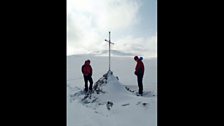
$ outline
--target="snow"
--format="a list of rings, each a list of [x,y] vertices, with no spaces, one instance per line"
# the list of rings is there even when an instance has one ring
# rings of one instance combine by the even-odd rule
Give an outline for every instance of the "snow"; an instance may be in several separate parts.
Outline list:
[[[156,86],[157,82],[156,73],[157,68],[156,64],[156,59],[144,59],[143,62],[144,62],[146,71],[143,80],[144,92],[153,92],[154,95],[137,96],[133,93],[127,90],[127,86],[131,90],[136,91],[138,90],[136,78],[134,74],[135,62],[132,57],[112,57],[111,60],[112,61],[111,66],[112,73],[107,74],[107,78],[102,77],[108,70],[108,57],[101,57],[90,55],[75,55],[73,56],[68,56],[67,59],[67,126],[139,126],[137,125],[146,126],[157,126],[157,98],[156,94],[157,90]],[[85,95],[82,92],[84,85],[84,81],[81,72],[81,67],[86,59],[90,59],[93,70],[93,77],[94,83],[101,79],[99,88],[104,92],[98,94],[95,92],[85,99],[84,100]],[[114,104],[108,109],[107,102],[111,102]]]

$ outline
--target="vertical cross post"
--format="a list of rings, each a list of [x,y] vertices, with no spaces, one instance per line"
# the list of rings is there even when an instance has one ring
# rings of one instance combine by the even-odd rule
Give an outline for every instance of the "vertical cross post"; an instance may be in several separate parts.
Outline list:
[[[110,49],[110,44],[115,44],[111,42],[110,35],[110,30],[109,32],[109,40],[104,39],[106,40],[104,41],[107,41],[109,44],[109,72],[110,70],[110,65],[111,59],[110,56],[111,58]]]

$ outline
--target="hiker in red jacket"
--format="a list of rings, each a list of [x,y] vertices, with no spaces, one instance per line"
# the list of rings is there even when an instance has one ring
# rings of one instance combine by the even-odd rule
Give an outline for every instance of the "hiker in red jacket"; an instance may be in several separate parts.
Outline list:
[[[89,91],[92,91],[93,80],[92,77],[92,68],[90,64],[90,60],[86,60],[83,66],[82,67],[82,71],[84,79],[85,85],[85,89],[84,89],[86,93],[88,90],[88,80],[90,82]]]
[[[134,59],[137,63],[135,68],[135,72],[134,72],[137,77],[137,80],[139,89],[139,93],[142,97],[143,93],[143,83],[142,83],[144,72],[144,65],[142,61],[142,57],[141,59],[139,58],[137,57],[139,56],[135,56]]]

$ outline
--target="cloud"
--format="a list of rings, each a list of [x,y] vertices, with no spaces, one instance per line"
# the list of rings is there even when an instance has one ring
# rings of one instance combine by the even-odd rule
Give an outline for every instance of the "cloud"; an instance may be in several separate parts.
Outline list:
[[[98,30],[107,30],[109,29],[115,31],[113,30],[118,30],[129,26],[133,24],[134,23],[136,23],[138,18],[136,18],[138,12],[141,5],[140,1],[134,0],[121,0],[123,1],[117,0],[95,0],[97,1],[91,0],[68,0],[67,5],[67,13],[74,17],[79,18],[79,16],[84,16],[90,20],[87,20],[93,24],[91,25],[100,29]],[[79,25],[83,25],[85,24],[81,24]]]
[[[137,38],[132,36],[128,36],[117,41],[113,48],[124,51],[124,52],[131,53],[136,55],[140,55],[148,57],[157,57],[157,34],[153,35],[155,36],[147,37],[137,37]]]
[[[108,48],[107,43],[103,40],[108,37],[108,31],[112,31],[114,33],[125,31],[129,28],[135,26],[141,20],[139,16],[139,10],[142,5],[141,1],[137,0],[67,0],[67,55],[85,53],[90,53],[94,51],[100,50],[104,50]],[[146,45],[152,47],[155,42],[155,38],[146,38],[142,37],[136,38],[130,35],[131,36],[117,38],[116,44],[114,46],[115,50],[120,50],[124,52],[127,51],[131,53],[137,53],[142,54],[144,51],[149,52],[154,50],[151,48],[147,48]]]

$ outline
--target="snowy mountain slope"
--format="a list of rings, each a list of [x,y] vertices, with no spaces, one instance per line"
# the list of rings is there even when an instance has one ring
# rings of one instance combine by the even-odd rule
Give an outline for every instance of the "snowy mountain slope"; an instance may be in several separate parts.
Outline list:
[[[67,94],[67,126],[125,126],[123,125],[131,126],[135,126],[139,125],[144,126],[157,126],[156,121],[157,123],[156,116],[156,105],[157,101],[156,96],[152,97],[153,96],[148,96],[144,97],[138,96],[127,90],[126,86],[132,90],[136,87],[133,85],[124,85],[124,82],[120,83],[120,75],[117,79],[117,74],[113,73],[106,77],[104,76],[102,77],[103,74],[96,79],[95,78],[96,83],[94,84],[95,90],[91,95],[91,97],[84,98],[86,95],[82,92],[83,88],[83,82],[82,78],[77,78],[74,80],[68,81]],[[97,65],[102,65],[103,60],[102,58],[100,63],[96,58],[90,57],[99,63],[94,67],[101,68]],[[114,103],[108,110],[108,102]],[[81,84],[77,84],[73,82],[78,82],[79,79],[80,83]],[[97,93],[97,89],[102,91]],[[84,59],[87,57],[79,56]],[[70,72],[78,73],[71,70]]]
[[[86,59],[90,59],[93,70],[93,81],[95,82],[105,74],[108,70],[108,57],[89,55],[74,55],[72,56],[68,56],[67,59],[67,82],[71,87],[79,86],[83,87],[83,79],[81,71],[81,67]],[[119,82],[125,85],[130,85],[137,86],[137,82],[135,74],[134,76],[134,71],[136,63],[133,59],[133,57],[111,57],[111,70],[115,73],[113,74],[119,77]],[[151,59],[144,58],[143,60],[145,67],[145,74],[143,79],[143,83],[144,89],[156,91],[157,89],[157,59],[155,58],[149,58]]]
[[[132,53],[128,53],[117,50],[111,50],[111,55],[114,56],[133,56],[133,54]],[[98,56],[108,56],[108,50],[102,50],[100,51],[95,51],[91,53]]]

